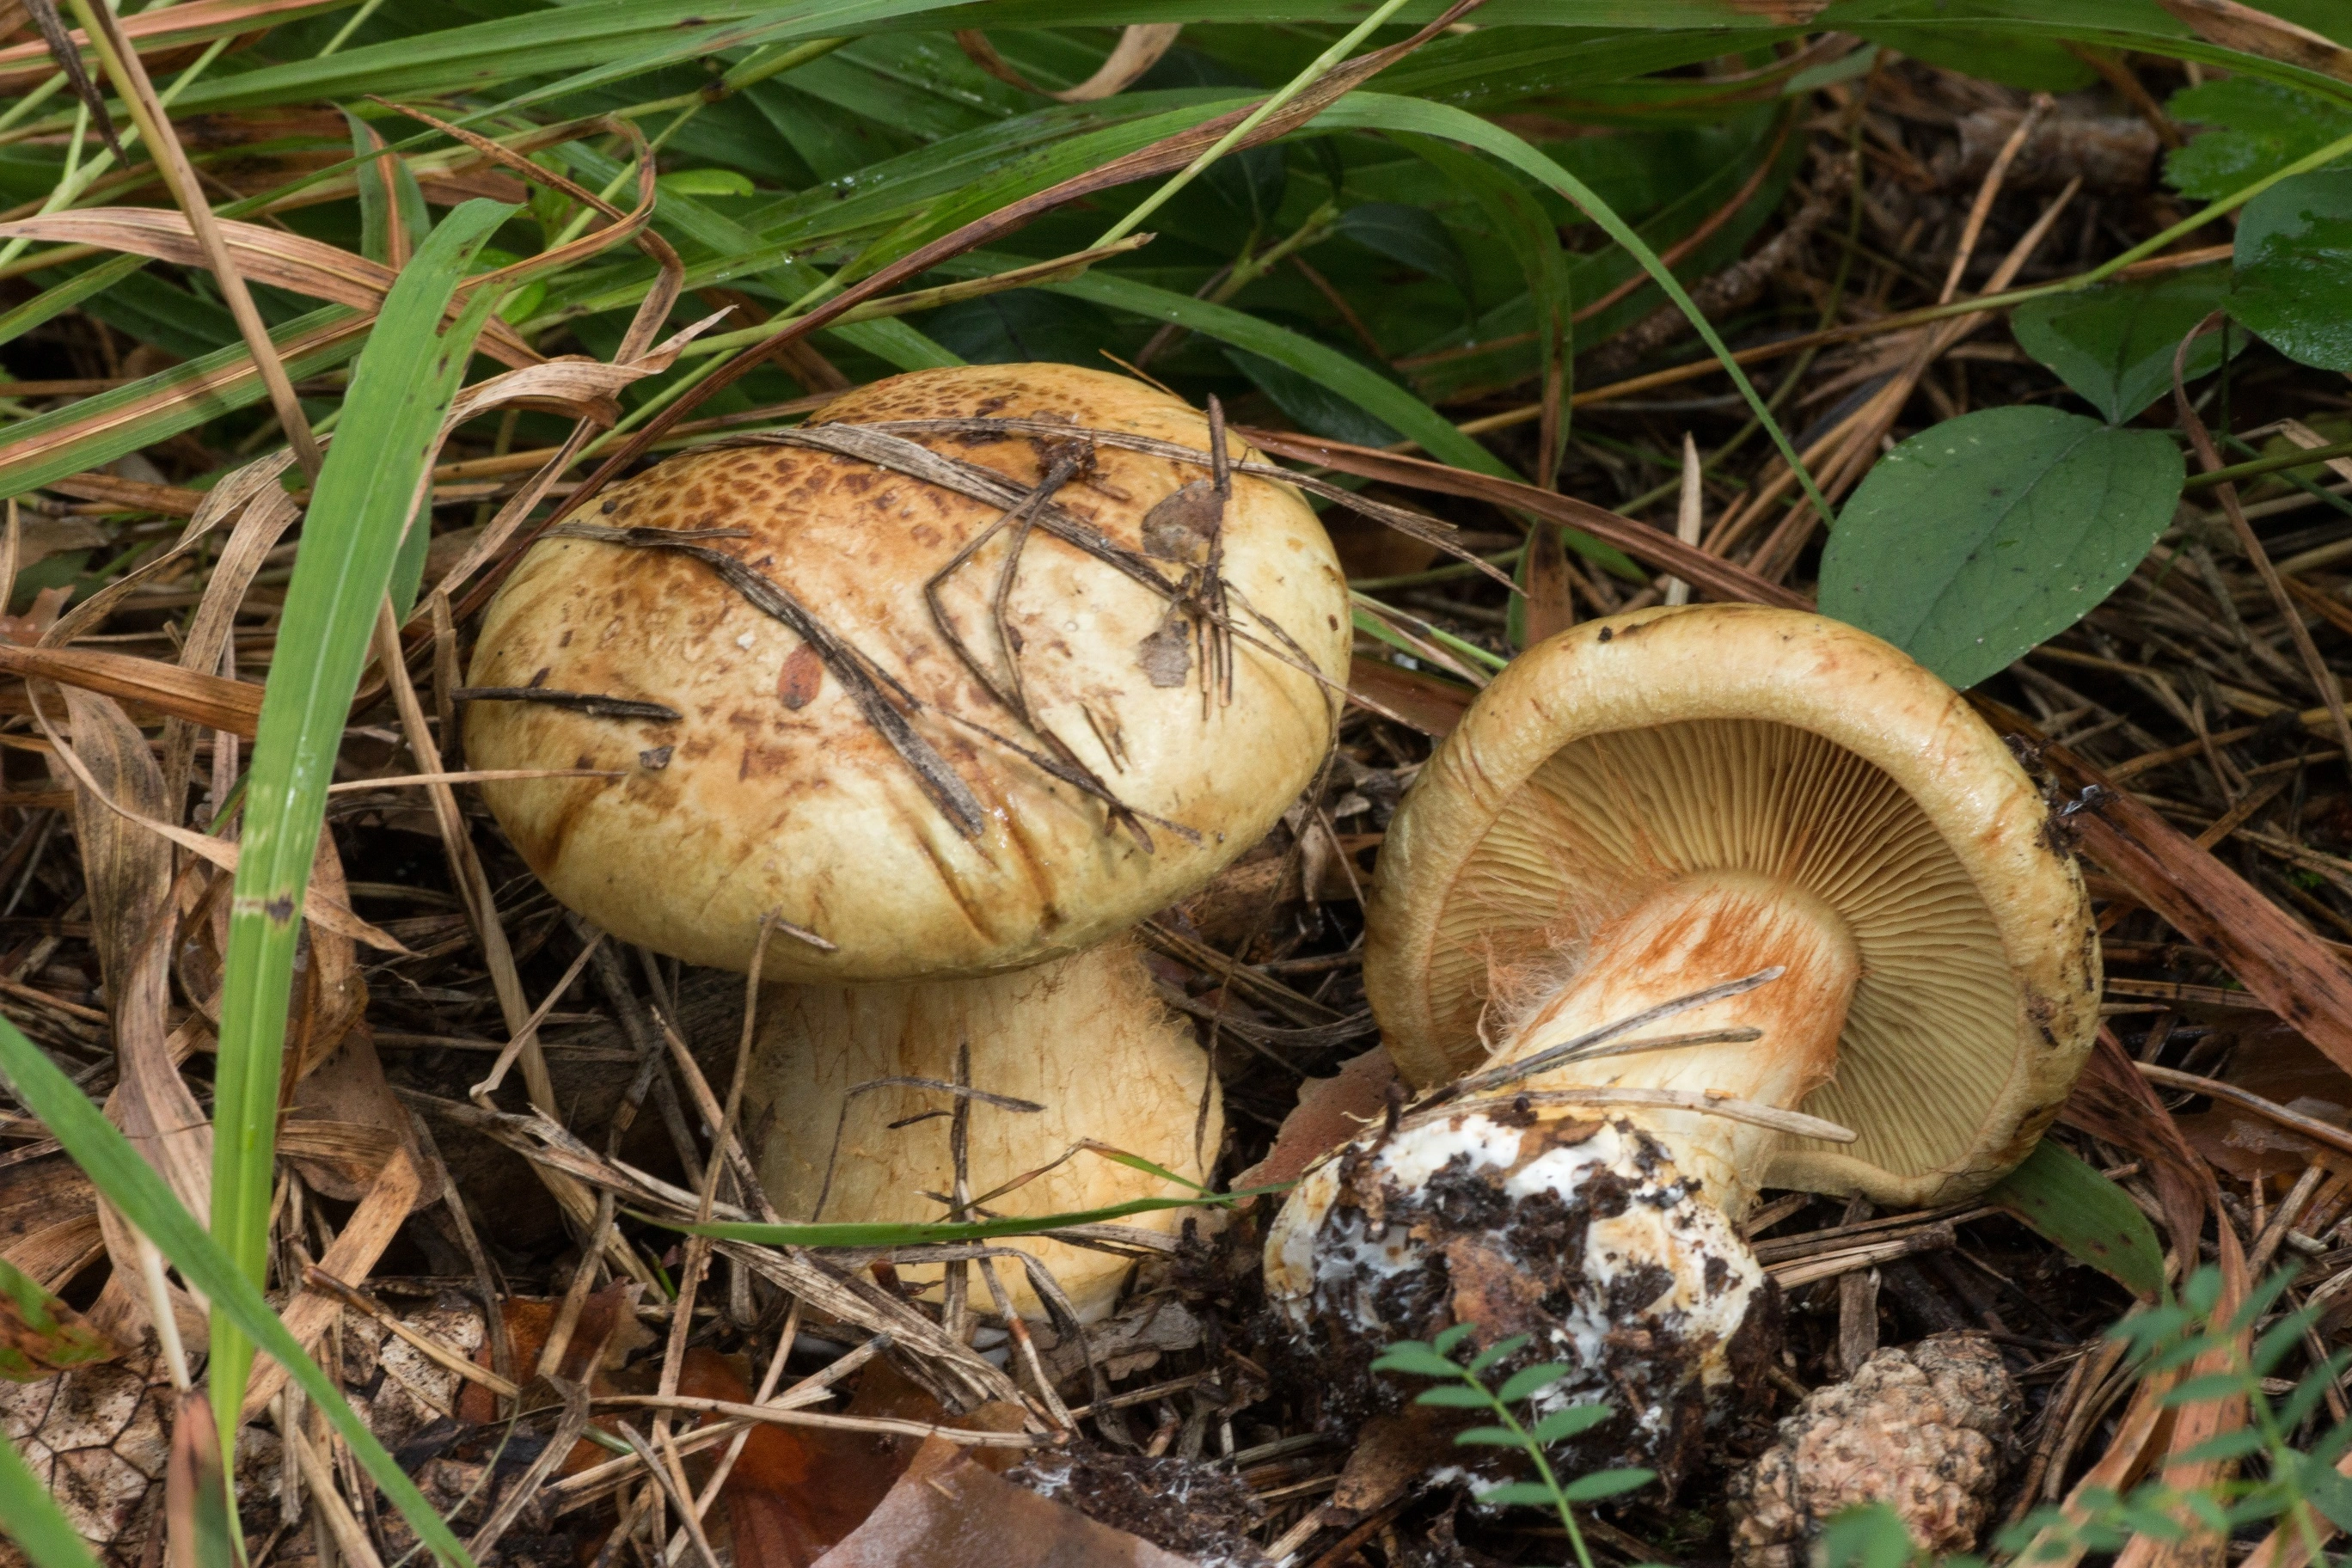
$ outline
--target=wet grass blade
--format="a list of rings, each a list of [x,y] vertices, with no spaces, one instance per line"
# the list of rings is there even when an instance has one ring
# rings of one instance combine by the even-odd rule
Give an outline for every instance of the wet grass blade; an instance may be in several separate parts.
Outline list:
[[[425,1543],[447,1563],[473,1568],[459,1541],[270,1308],[254,1281],[236,1266],[94,1103],[14,1025],[0,1017],[0,1070],[21,1102],[61,1145],[104,1196],[169,1258],[188,1283],[205,1294],[214,1305],[215,1349],[221,1322],[234,1323],[244,1339],[277,1358],[350,1446],[356,1459]],[[90,1557],[12,1449],[0,1447],[0,1520],[44,1568],[95,1568]],[[67,1541],[55,1540],[45,1509]],[[28,1499],[16,1495],[21,1484],[34,1494]]]
[[[342,420],[308,510],[254,748],[230,927],[215,1083],[213,1235],[254,1287],[262,1284],[266,1266],[280,1067],[301,906],[341,736],[401,542],[473,342],[494,302],[488,289],[444,331],[444,313],[474,254],[514,208],[481,200],[458,207],[430,235],[395,284],[355,370]],[[213,1399],[224,1430],[233,1434],[252,1352],[245,1326],[216,1310],[213,1336]]]

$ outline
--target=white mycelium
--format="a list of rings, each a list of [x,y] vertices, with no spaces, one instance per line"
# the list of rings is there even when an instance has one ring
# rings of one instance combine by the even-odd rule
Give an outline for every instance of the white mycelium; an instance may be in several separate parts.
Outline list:
[[[1507,1222],[1486,1229],[1480,1242],[1526,1284],[1534,1310],[1524,1321],[1495,1325],[1480,1340],[1532,1332],[1528,1358],[1566,1362],[1580,1370],[1542,1395],[1537,1412],[1595,1398],[1622,1399],[1622,1379],[1630,1372],[1650,1396],[1632,1414],[1644,1441],[1658,1440],[1678,1392],[1696,1379],[1703,1391],[1729,1379],[1727,1348],[1752,1309],[1765,1275],[1724,1215],[1643,1131],[1628,1121],[1509,1123],[1484,1111],[1469,1110],[1362,1136],[1352,1148],[1307,1174],[1279,1217],[1267,1247],[1269,1291],[1296,1330],[1310,1333],[1319,1322],[1372,1344],[1420,1333],[1423,1324],[1383,1321],[1384,1302],[1418,1297],[1406,1275],[1445,1266],[1447,1197],[1472,1182],[1488,1189],[1516,1214],[1569,1215],[1582,1235],[1576,1256],[1544,1255]]]

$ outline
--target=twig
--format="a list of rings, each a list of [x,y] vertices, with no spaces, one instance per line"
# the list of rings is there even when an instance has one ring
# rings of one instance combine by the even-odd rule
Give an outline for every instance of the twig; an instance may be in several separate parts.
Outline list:
[[[598,717],[677,722],[684,717],[679,711],[662,704],[599,694],[527,687],[494,687],[490,688],[458,688],[449,693],[451,701],[459,704],[478,701],[511,701],[547,704]]]

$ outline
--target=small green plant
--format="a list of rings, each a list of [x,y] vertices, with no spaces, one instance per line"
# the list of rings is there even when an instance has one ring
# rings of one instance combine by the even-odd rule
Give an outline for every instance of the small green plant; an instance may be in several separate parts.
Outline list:
[[[1525,1367],[1491,1387],[1483,1375],[1525,1348],[1529,1336],[1513,1335],[1478,1351],[1465,1362],[1454,1359],[1454,1352],[1471,1337],[1475,1325],[1464,1323],[1446,1330],[1431,1342],[1406,1341],[1388,1346],[1373,1364],[1376,1371],[1444,1380],[1416,1395],[1417,1405],[1491,1411],[1499,1425],[1476,1426],[1458,1433],[1453,1440],[1461,1446],[1516,1448],[1527,1455],[1540,1479],[1501,1483],[1476,1494],[1484,1505],[1552,1507],[1560,1521],[1581,1568],[1592,1568],[1592,1560],[1575,1519],[1572,1504],[1595,1502],[1635,1489],[1654,1479],[1654,1471],[1635,1468],[1605,1469],[1561,1483],[1546,1455],[1547,1447],[1586,1432],[1609,1418],[1611,1407],[1604,1403],[1572,1404],[1542,1415],[1530,1425],[1513,1413],[1512,1405],[1527,1405],[1576,1370],[1566,1363],[1551,1363]]]
[[[2240,1340],[2269,1313],[2294,1277],[2293,1268],[2273,1273],[2234,1311],[2222,1310],[2220,1274],[2210,1267],[2190,1278],[2178,1299],[2131,1315],[2108,1331],[2129,1344],[2142,1379],[2182,1369],[2209,1355],[2233,1364],[2185,1378],[2162,1396],[2171,1408],[2242,1399],[2246,1422],[2171,1458],[2176,1464],[2236,1460],[2240,1469],[2201,1487],[2181,1488],[2154,1479],[2128,1491],[2085,1488],[2072,1509],[2038,1509],[2004,1532],[1996,1543],[2001,1553],[2029,1563],[2116,1552],[2137,1534],[2171,1542],[2200,1527],[2226,1536],[2250,1526],[2285,1521],[2316,1561],[2323,1542],[2313,1515],[2352,1530],[2352,1481],[2334,1468],[2352,1446],[2352,1420],[2339,1421],[2301,1445],[2296,1436],[2319,1411],[2328,1389],[2352,1362],[2352,1352],[2338,1351],[2315,1364],[2282,1396],[2265,1392],[2264,1380],[2304,1342],[2320,1310],[2308,1307],[2279,1316],[2240,1354]],[[1871,1504],[1842,1512],[1823,1531],[1816,1560],[1821,1568],[1901,1568],[1925,1558],[1893,1510]],[[1946,1557],[1945,1568],[1976,1568],[1977,1558]]]

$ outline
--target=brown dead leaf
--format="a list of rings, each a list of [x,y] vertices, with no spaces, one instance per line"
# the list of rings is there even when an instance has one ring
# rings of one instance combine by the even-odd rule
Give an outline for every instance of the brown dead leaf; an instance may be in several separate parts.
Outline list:
[[[118,1359],[122,1351],[111,1339],[68,1304],[48,1293],[35,1280],[13,1268],[0,1270],[0,1378],[19,1382],[35,1381],[74,1367]]]
[[[954,39],[971,59],[989,74],[1018,89],[1067,103],[1091,101],[1117,95],[1144,75],[1172,47],[1181,31],[1181,24],[1134,24],[1125,27],[1117,45],[1094,73],[1085,80],[1066,89],[1053,90],[1033,85],[1000,56],[982,31],[958,30]]]
[[[1105,1525],[1003,1479],[944,1436],[927,1439],[898,1482],[865,1522],[816,1562],[818,1568],[1188,1568],[1189,1560]]]
[[[1315,1160],[1344,1144],[1385,1113],[1390,1088],[1398,1081],[1394,1061],[1383,1048],[1377,1047],[1343,1062],[1334,1076],[1305,1079],[1299,1086],[1297,1104],[1284,1120],[1270,1150],[1259,1163],[1234,1178],[1236,1189],[1269,1185],[1297,1180]]]
[[[1559,527],[1542,523],[1529,530],[1525,584],[1523,646],[1531,647],[1574,625],[1575,619],[1570,572]]]
[[[2305,1116],[2343,1127],[2352,1127],[2352,1079],[2290,1027],[2273,1021],[2256,1024],[2240,1033],[2223,1079]],[[2242,1180],[2297,1173],[2315,1161],[2335,1170],[2352,1170],[2352,1157],[2317,1143],[2239,1107],[2217,1100],[2209,1110],[2174,1116],[2183,1136],[2199,1154]]]
[[[2235,0],[2158,0],[2165,9],[2209,41],[2271,59],[2299,66],[2352,82],[2352,50],[2316,32]]]
[[[1203,564],[1220,527],[1223,510],[1213,482],[1198,479],[1173,491],[1151,507],[1143,519],[1140,537],[1145,552],[1154,558],[1189,565]]]
[[[1402,668],[1387,661],[1357,657],[1351,664],[1349,679],[1349,696],[1367,708],[1392,718],[1424,734],[1440,739],[1453,731],[1475,693],[1461,686]]]

